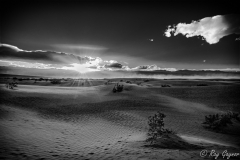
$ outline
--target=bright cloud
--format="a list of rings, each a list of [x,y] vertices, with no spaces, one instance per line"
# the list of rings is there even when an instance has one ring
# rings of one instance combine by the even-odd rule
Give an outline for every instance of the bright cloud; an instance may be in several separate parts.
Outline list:
[[[10,61],[0,60],[0,65],[7,66],[22,67],[26,68],[30,68],[45,69],[54,69],[52,68],[60,69],[56,67],[55,67],[50,64],[37,63],[33,63],[18,61]]]
[[[127,66],[122,65],[122,64],[117,61],[113,60],[108,60],[110,61],[105,60],[107,61],[101,61],[101,63],[99,63],[99,64],[88,67],[88,68],[100,70],[98,71],[112,71],[123,70],[127,71],[132,69]]]
[[[90,72],[95,71],[101,71],[99,69],[95,68],[95,69],[88,64],[82,64],[74,63],[69,65],[71,65],[71,67],[63,67],[59,69],[70,70],[72,70],[82,73]]]
[[[193,22],[189,24],[183,23],[178,23],[177,25],[169,26],[168,27],[164,34],[165,34],[166,37],[171,37],[171,33],[175,36],[179,34],[181,34],[187,37],[187,38],[197,36],[202,36],[203,40],[205,40],[210,44],[214,44],[219,42],[219,40],[225,36],[232,34],[240,34],[240,20],[239,15],[219,15],[212,17],[208,17],[201,19],[198,21],[191,21]]]
[[[1,44],[0,42],[0,47],[3,48],[4,48],[5,52],[8,48],[13,50],[17,52],[22,51],[24,50],[18,48],[18,47],[12,45],[6,44]]]
[[[97,68],[95,69],[88,67],[91,65],[89,64],[81,64],[75,63],[71,64],[68,66],[56,65],[52,64],[34,63],[19,61],[12,61],[0,60],[0,66],[10,66],[17,67],[28,68],[45,69],[56,69],[69,70],[78,71],[76,72],[84,73],[94,71],[100,71]]]
[[[169,71],[173,72],[178,70],[175,68],[161,68],[154,64],[152,65],[144,65],[138,66],[134,68],[130,69],[131,70],[141,70],[148,71],[161,70]]]
[[[139,70],[143,69],[144,70],[157,70],[160,68],[156,67],[158,66],[154,64],[152,65],[144,65],[138,66],[134,68],[131,69],[138,69],[136,70],[140,69]]]
[[[111,63],[109,64],[114,63],[118,63],[118,62],[114,60],[111,60],[107,61],[107,60],[103,62],[107,63]]]

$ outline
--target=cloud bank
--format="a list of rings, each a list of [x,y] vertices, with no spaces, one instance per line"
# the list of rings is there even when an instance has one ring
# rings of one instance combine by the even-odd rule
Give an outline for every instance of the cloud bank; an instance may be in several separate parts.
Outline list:
[[[157,70],[160,68],[156,67],[158,66],[154,64],[152,65],[144,65],[138,66],[132,69],[146,70]]]
[[[68,65],[72,63],[77,63],[81,64],[94,62],[95,61],[99,61],[100,59],[99,57],[93,58],[94,57],[85,56],[83,57],[72,54],[64,53],[65,52],[46,51],[38,50],[30,51],[19,49],[18,47],[7,44],[0,44],[0,59],[15,60],[23,60],[34,61],[40,63],[46,63],[57,64]]]
[[[218,43],[220,39],[231,34],[240,34],[240,15],[237,15],[232,14],[228,15],[219,15],[212,17],[208,17],[201,19],[197,21],[191,21],[193,22],[189,24],[183,23],[179,23],[176,25],[169,25],[164,34],[165,34],[166,37],[171,37],[172,33],[175,36],[179,34],[181,34],[187,37],[187,38],[197,36],[201,36],[206,42],[210,44],[214,44]]]
[[[3,66],[10,66],[17,67],[30,68],[45,69],[51,69],[56,68],[54,69],[59,69],[59,67],[49,64],[37,63],[33,63],[18,61],[10,61],[0,60],[0,65]]]
[[[47,51],[38,50],[30,51],[19,49],[18,47],[6,44],[0,44],[0,67],[6,68],[9,67],[16,71],[18,70],[24,73],[28,73],[25,71],[35,70],[36,74],[39,73],[45,74],[43,72],[45,71],[49,73],[52,72],[60,73],[68,75],[68,74],[64,72],[70,72],[75,75],[76,73],[83,74],[88,74],[94,77],[95,74],[99,73],[105,73],[99,77],[104,77],[105,74],[108,78],[111,74],[120,73],[121,71],[121,77],[127,74],[131,75],[133,73],[145,74],[144,75],[152,73],[154,74],[163,73],[172,73],[180,71],[182,69],[170,68],[161,68],[154,64],[150,65],[141,65],[136,67],[130,68],[122,64],[129,64],[125,62],[119,62],[115,60],[104,60],[99,57],[94,57],[86,56],[82,57],[78,55],[70,54],[61,52]],[[239,70],[229,68],[221,71],[229,71],[233,72],[235,71],[239,71]],[[107,72],[111,70],[113,72]]]
[[[114,60],[105,60],[105,61],[98,57],[82,56],[62,52],[48,51],[36,50],[32,51],[22,50],[15,46],[7,44],[0,44],[0,65],[7,66],[21,67],[28,68],[49,69],[51,68],[58,69],[73,70],[78,71],[83,73],[85,72],[105,70],[128,70],[129,68],[128,66],[124,66],[120,63]]]
[[[176,71],[179,69],[173,68],[163,68],[156,66],[158,65],[152,64],[154,65],[144,65],[138,66],[134,68],[130,69],[132,70],[149,71],[162,70],[169,71],[174,72],[172,71]]]
[[[144,65],[138,66],[134,68],[130,68],[126,66],[115,60],[104,60],[99,57],[95,57],[85,56],[83,57],[78,55],[65,53],[64,52],[46,51],[38,50],[30,51],[19,49],[18,47],[7,44],[0,44],[0,65],[9,66],[28,68],[49,69],[61,69],[78,71],[83,73],[93,71],[114,71],[121,70],[125,71],[136,70],[143,70],[147,71],[158,70],[162,70],[156,64],[151,65]],[[176,69],[171,69],[171,71],[176,71]]]

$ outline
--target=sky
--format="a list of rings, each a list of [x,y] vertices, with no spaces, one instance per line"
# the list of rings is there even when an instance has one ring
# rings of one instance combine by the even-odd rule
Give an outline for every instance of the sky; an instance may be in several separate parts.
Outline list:
[[[32,70],[35,74],[39,73],[48,72],[54,74],[64,72],[84,74],[92,72],[97,74],[102,73],[114,74],[113,71],[148,71],[165,70],[173,72],[181,69],[196,70],[209,70],[213,69],[222,70],[235,70],[239,71],[240,63],[240,20],[236,1],[213,2],[203,1],[177,1],[173,2],[167,1],[100,1],[55,1],[51,0],[47,1],[11,1],[3,1],[3,6],[1,10],[0,47],[0,71],[13,70],[19,74],[23,74],[28,70]]]

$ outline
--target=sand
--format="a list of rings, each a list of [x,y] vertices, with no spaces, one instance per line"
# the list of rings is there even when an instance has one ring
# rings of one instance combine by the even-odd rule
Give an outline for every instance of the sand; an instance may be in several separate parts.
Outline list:
[[[25,82],[13,90],[6,89],[4,84],[0,84],[1,99],[0,106],[0,159],[115,159],[203,159],[200,156],[200,151],[206,148],[209,152],[214,149],[220,153],[225,150],[234,153],[240,153],[240,137],[238,133],[240,127],[237,123],[232,129],[232,134],[217,133],[206,129],[200,124],[204,121],[204,116],[209,114],[226,112],[228,108],[237,111],[240,103],[236,96],[240,85],[237,83],[223,82],[193,81],[151,80],[147,83],[142,80],[137,80],[132,84],[124,83],[124,90],[120,93],[112,93],[111,91],[115,82],[108,85],[104,85],[104,81],[96,81],[92,80],[91,83],[96,85],[78,86],[71,86],[72,83],[66,83],[63,85],[51,85],[47,83],[39,85]],[[158,111],[161,111],[166,114],[165,123],[165,127],[174,130],[177,136],[170,139],[162,140],[158,146],[152,146],[146,141],[148,128],[147,119]],[[170,88],[163,88],[160,84],[171,84]],[[200,83],[207,83],[207,86],[195,86]],[[214,159],[210,155],[203,158]],[[135,84],[139,81],[143,83],[140,85]]]

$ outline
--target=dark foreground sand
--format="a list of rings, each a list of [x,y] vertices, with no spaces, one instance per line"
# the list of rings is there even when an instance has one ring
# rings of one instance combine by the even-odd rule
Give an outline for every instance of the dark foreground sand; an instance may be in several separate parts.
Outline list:
[[[240,127],[238,123],[228,129],[228,134],[218,133],[204,129],[201,124],[204,120],[204,116],[213,113],[222,113],[228,110],[239,111],[240,101],[238,97],[240,94],[240,85],[236,82],[221,81],[153,80],[138,85],[134,84],[142,80],[137,80],[132,84],[124,83],[124,91],[120,93],[112,93],[113,83],[105,86],[103,81],[91,81],[88,86],[79,87],[75,87],[64,85],[40,85],[27,83],[21,84],[14,90],[9,90],[5,88],[4,83],[0,85],[1,98],[0,107],[0,159],[94,159],[177,159],[203,159],[200,154],[201,150],[205,149],[209,152],[213,150],[221,154],[225,149],[229,153],[240,153]],[[161,111],[166,114],[165,126],[175,131],[182,139],[174,141],[167,141],[163,142],[161,147],[152,147],[145,141],[148,128],[147,122],[148,116],[153,115],[157,111]],[[172,87],[161,87],[162,84],[168,84]],[[205,83],[208,86],[196,86],[201,83]],[[208,155],[204,159],[213,159],[213,157]],[[240,156],[229,158],[231,159],[240,158]],[[221,159],[220,156],[216,159]]]

